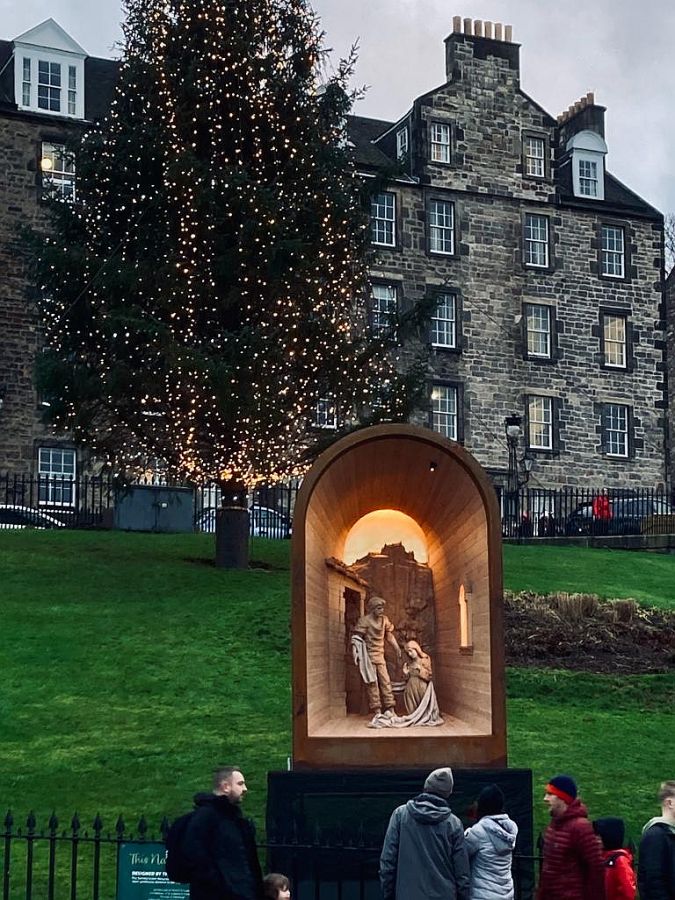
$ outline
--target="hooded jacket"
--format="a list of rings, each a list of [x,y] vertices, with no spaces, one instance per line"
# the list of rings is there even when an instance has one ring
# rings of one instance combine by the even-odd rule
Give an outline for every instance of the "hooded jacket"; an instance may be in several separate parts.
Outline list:
[[[652,818],[645,826],[639,849],[638,866],[638,884],[641,900],[675,900],[675,825],[662,817]]]
[[[519,828],[506,813],[484,816],[473,826],[465,831],[465,838],[471,867],[470,900],[514,900],[514,886],[511,870],[513,853]]]
[[[603,859],[605,866],[605,884],[606,900],[635,900],[636,892],[636,879],[633,867],[633,859],[631,851],[625,848],[615,850],[603,850]]]
[[[226,797],[213,794],[201,793],[194,797],[196,809],[188,824],[183,843],[182,851],[192,871],[190,883],[190,900],[260,900],[263,896],[262,878],[255,841],[255,830],[252,821],[244,817],[239,805],[231,803]]]
[[[446,800],[434,794],[423,793],[394,810],[388,826],[380,859],[380,879],[384,900],[469,900],[469,865],[462,824],[452,812]]]
[[[570,803],[562,814],[551,819],[544,836],[543,861],[537,896],[538,900],[605,900],[605,876],[601,845],[588,819],[586,807],[576,798]]]

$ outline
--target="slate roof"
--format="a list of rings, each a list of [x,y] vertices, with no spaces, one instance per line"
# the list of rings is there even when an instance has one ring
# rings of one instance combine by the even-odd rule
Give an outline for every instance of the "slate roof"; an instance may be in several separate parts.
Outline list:
[[[556,185],[559,197],[562,203],[567,206],[572,205],[588,209],[596,209],[600,211],[611,207],[620,212],[636,214],[649,218],[662,219],[662,214],[626,186],[614,176],[605,170],[604,185],[604,200],[576,197],[573,192],[571,158],[568,156],[561,161],[555,173]]]
[[[355,156],[357,165],[368,169],[375,169],[390,168],[396,163],[378,147],[371,143],[395,124],[388,121],[356,116],[349,116],[348,121],[348,138],[354,145]]]

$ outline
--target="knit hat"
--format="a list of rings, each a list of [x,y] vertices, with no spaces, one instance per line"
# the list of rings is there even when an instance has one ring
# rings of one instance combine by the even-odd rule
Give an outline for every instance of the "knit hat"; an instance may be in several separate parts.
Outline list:
[[[452,793],[454,785],[454,778],[450,767],[444,767],[433,770],[426,779],[424,785],[424,791],[430,793],[438,795],[445,798],[449,797]]]
[[[616,850],[621,849],[624,845],[625,827],[623,819],[615,817],[605,817],[593,821],[593,828],[596,834],[601,838],[604,849],[609,850]]]
[[[558,797],[568,804],[572,802],[577,796],[577,787],[575,782],[569,775],[558,775],[550,779],[546,787],[546,792],[554,795]]]
[[[504,808],[504,795],[500,788],[496,784],[492,784],[482,789],[477,800],[476,816],[478,820],[484,816],[496,815],[502,813]]]

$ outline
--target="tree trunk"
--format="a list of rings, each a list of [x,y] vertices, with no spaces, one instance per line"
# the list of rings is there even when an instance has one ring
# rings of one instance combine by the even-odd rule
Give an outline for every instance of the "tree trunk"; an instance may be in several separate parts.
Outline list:
[[[217,568],[242,569],[247,569],[249,562],[249,515],[247,507],[247,493],[245,485],[228,482],[222,485],[221,507],[216,510],[216,552],[215,563]]]

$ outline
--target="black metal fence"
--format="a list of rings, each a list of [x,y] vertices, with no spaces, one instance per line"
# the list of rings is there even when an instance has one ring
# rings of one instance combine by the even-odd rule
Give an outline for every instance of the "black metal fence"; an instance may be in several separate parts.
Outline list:
[[[130,831],[121,816],[108,832],[98,815],[89,827],[83,827],[76,813],[64,828],[55,814],[50,817],[46,828],[38,828],[35,815],[30,813],[23,826],[17,826],[9,811],[4,820],[4,831],[0,832],[3,859],[2,900],[124,900],[149,895],[177,900],[187,896],[187,889],[169,884],[163,869],[163,842],[170,822],[164,817],[156,834],[151,834],[144,816],[140,818],[135,831]],[[318,834],[312,843],[301,843],[292,839],[271,840],[258,846],[263,869],[283,872],[291,879],[294,900],[381,900],[378,876],[379,846],[367,846],[356,836],[336,845],[324,843]],[[534,855],[514,854],[513,867],[516,900],[530,900],[541,863],[540,850]],[[138,891],[138,884],[152,884],[156,893]],[[142,862],[150,862],[151,866],[143,871]],[[124,867],[125,854],[132,866]]]
[[[632,488],[524,488],[512,493],[497,485],[496,490],[501,509],[503,537],[524,538],[656,534],[675,534],[675,496],[672,489]],[[38,527],[43,528],[114,528],[116,502],[131,486],[112,474],[79,477],[0,474],[0,528]],[[290,537],[296,501],[300,482],[297,478],[289,483],[257,488],[248,497],[251,535],[282,539]],[[194,531],[215,532],[216,510],[221,504],[221,488],[216,484],[193,487]],[[186,488],[181,484],[173,485],[161,477],[135,482],[144,485]]]
[[[501,507],[503,536],[513,538],[560,537],[653,534],[675,534],[675,500],[672,489],[632,488],[565,488],[558,489],[524,488],[512,493],[497,487]]]

